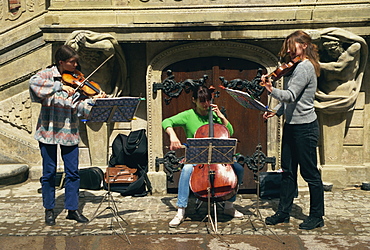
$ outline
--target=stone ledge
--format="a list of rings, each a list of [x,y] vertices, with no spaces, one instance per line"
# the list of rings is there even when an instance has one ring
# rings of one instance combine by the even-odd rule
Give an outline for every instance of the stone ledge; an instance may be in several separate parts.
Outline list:
[[[28,165],[24,164],[1,164],[0,167],[0,185],[6,185],[22,183],[28,179],[29,172],[29,168]]]

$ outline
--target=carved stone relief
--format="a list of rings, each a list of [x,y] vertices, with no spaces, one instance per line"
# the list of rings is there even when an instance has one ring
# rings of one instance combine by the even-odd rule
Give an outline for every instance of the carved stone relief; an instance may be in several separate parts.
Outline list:
[[[8,0],[8,14],[6,20],[10,20],[12,21],[18,19],[22,14],[22,13],[26,11],[25,6],[25,0]]]
[[[316,93],[315,107],[317,110],[327,114],[332,114],[342,112],[347,112],[353,110],[357,98],[360,91],[368,54],[368,48],[366,42],[363,38],[343,29],[337,28],[329,28],[319,31],[319,42],[321,74],[318,84],[318,89]]]
[[[34,8],[35,4],[35,0],[28,0],[27,3],[27,9],[29,12],[33,12],[36,10]]]
[[[31,102],[29,92],[25,91],[17,95],[15,95],[5,100],[0,102],[0,120],[4,122],[9,123],[13,126],[25,130],[29,133],[33,132],[32,131],[31,116],[32,116],[31,107]]]
[[[103,61],[111,55],[114,54],[113,58],[108,61],[97,71],[93,75],[90,80],[93,80],[99,84],[103,91],[112,97],[126,95],[130,93],[129,85],[127,81],[127,69],[125,56],[118,42],[111,34],[105,33],[98,33],[86,30],[78,30],[71,33],[65,44],[69,45],[77,51],[80,57],[79,63],[81,67],[81,71],[86,77],[101,65]]]
[[[312,38],[319,47],[321,74],[319,78],[317,90],[315,96],[315,108],[317,112],[321,131],[319,153],[321,166],[327,166],[323,168],[323,179],[327,178],[335,180],[345,173],[350,157],[346,152],[353,150],[357,152],[362,152],[364,141],[360,138],[356,137],[356,133],[365,133],[365,129],[359,127],[355,128],[351,127],[351,123],[354,113],[349,111],[353,111],[360,92],[368,55],[368,48],[365,40],[361,37],[341,28],[326,28],[328,29],[308,31]],[[351,161],[352,164],[362,163],[362,157],[356,157],[358,162]],[[348,141],[354,141],[356,145],[346,145],[345,139]],[[327,172],[331,168],[335,168],[335,172]],[[343,180],[341,185],[345,184],[346,180]]]

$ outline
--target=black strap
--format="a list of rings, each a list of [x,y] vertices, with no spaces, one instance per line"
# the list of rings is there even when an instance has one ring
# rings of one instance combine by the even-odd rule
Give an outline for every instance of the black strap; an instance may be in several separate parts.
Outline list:
[[[146,169],[142,169],[144,168],[138,164],[137,165],[138,169],[139,169],[142,176],[144,176],[144,180],[148,189],[148,191],[151,195],[152,193],[152,188],[151,183],[147,175],[147,173]]]

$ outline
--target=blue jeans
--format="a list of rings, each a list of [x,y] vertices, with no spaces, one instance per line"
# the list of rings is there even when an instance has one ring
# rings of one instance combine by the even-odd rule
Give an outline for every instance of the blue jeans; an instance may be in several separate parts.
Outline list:
[[[78,169],[78,153],[79,155],[78,145],[72,146],[64,146],[60,145],[61,153],[64,164],[65,178],[65,209],[72,210],[78,210],[80,179]],[[45,144],[40,142],[39,145],[41,152],[43,160],[43,175],[41,178],[42,189],[43,205],[46,209],[53,209],[55,206],[55,182],[57,163],[57,145],[53,144]]]
[[[185,164],[181,172],[181,173],[178,186],[178,199],[176,205],[181,208],[186,208],[188,203],[188,200],[190,192],[190,177],[193,171],[194,167],[194,165],[190,164]],[[232,166],[237,177],[239,186],[242,183],[244,174],[244,169],[242,165],[236,162],[235,161],[233,165]],[[228,200],[228,201],[233,202],[237,199],[235,194],[233,197]]]
[[[305,124],[285,124],[283,129],[282,150],[282,179],[280,195],[280,200],[278,210],[284,213],[290,214],[297,186],[297,170],[299,164],[301,176],[308,184],[310,196],[310,215],[316,217],[320,217],[324,215],[324,195],[321,174],[317,167],[317,156],[316,149],[319,136],[319,129],[317,120],[313,122]]]

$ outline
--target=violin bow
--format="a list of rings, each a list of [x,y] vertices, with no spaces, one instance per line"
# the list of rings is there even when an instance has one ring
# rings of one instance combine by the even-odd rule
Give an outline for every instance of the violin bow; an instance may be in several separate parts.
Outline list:
[[[84,86],[85,82],[95,73],[109,60],[114,56],[114,53],[112,54],[107,58],[93,71],[87,76],[75,90],[75,91],[80,88]]]

